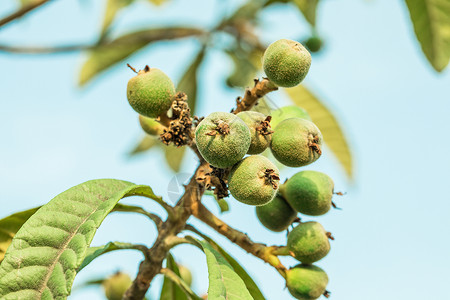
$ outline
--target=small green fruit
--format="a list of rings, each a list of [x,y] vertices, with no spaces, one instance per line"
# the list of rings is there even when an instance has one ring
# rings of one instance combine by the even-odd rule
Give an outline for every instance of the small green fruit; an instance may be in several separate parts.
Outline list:
[[[286,272],[286,284],[291,295],[297,299],[304,300],[313,300],[317,299],[326,292],[326,287],[328,283],[328,277],[324,270],[316,266],[312,265],[307,265],[299,264]]]
[[[299,118],[311,121],[311,119],[308,113],[304,109],[297,106],[286,106],[278,109],[272,112],[271,115],[272,119],[271,119],[270,123],[273,129],[275,129],[278,124],[284,120],[291,118]]]
[[[267,118],[264,114],[258,112],[252,111],[245,111],[237,114],[237,116],[243,120],[249,128],[251,133],[251,143],[247,154],[258,154],[263,152],[270,144],[272,133],[271,127]]]
[[[334,187],[334,182],[329,176],[323,173],[315,171],[303,171],[295,174],[284,184],[279,188],[285,198],[294,210],[301,213],[312,216],[317,216],[325,214],[330,210],[332,203],[332,199]]]
[[[250,146],[251,141],[250,130],[244,122],[234,114],[222,112],[216,112],[209,115],[198,124],[195,134],[195,140],[199,151],[203,158],[210,164],[215,167],[222,168],[226,168],[232,166],[244,157]]]
[[[288,234],[287,248],[293,253],[295,258],[305,264],[310,264],[320,260],[327,255],[330,250],[329,235],[319,222],[305,222],[298,225]]]
[[[281,39],[269,45],[264,54],[263,59],[263,69],[270,81],[281,87],[292,87],[297,85],[304,79],[308,72],[311,64],[311,55],[302,44],[296,41],[285,39]]]
[[[229,190],[235,199],[246,204],[258,206],[269,203],[275,196],[278,189],[279,177],[279,171],[275,165],[270,160],[263,156],[259,155],[254,155],[245,158],[235,165],[230,172],[228,183]]]
[[[108,300],[121,300],[123,296],[127,289],[131,286],[132,282],[131,278],[126,274],[121,272],[117,272],[117,273],[105,280],[102,284],[104,289],[105,295]]]
[[[315,124],[304,119],[296,118],[290,118],[278,124],[272,136],[271,146],[271,150],[275,158],[284,165],[291,167],[301,167],[312,163],[318,159],[321,155],[322,135],[320,131]]]
[[[308,50],[312,52],[319,52],[323,45],[323,43],[322,39],[317,36],[313,36],[306,40],[305,45]]]
[[[173,83],[169,77],[159,69],[146,67],[144,70],[139,71],[137,76],[130,79],[127,86],[127,96],[129,103],[134,110],[140,114],[149,117],[155,118],[167,112],[172,103],[172,99],[175,94],[175,88]]]
[[[180,274],[181,279],[189,286],[191,286],[192,282],[192,275],[189,269],[186,267],[182,265],[178,265],[178,267]]]
[[[139,122],[142,128],[147,134],[152,135],[159,135],[163,133],[163,130],[164,126],[159,123],[159,122],[152,118],[144,117],[146,116],[139,115]]]
[[[256,213],[259,220],[265,227],[272,231],[279,232],[286,230],[292,223],[296,218],[297,214],[283,198],[277,195],[272,201],[265,205],[256,207]]]

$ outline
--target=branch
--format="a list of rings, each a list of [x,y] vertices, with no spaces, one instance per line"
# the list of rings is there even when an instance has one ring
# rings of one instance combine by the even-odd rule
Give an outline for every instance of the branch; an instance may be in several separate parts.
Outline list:
[[[278,89],[278,87],[266,78],[261,79],[263,80],[256,79],[254,80],[255,84],[252,89],[246,89],[245,93],[243,98],[239,97],[236,99],[237,107],[232,111],[235,115],[240,112],[249,110],[256,104],[259,99],[263,97],[268,93],[274,91]]]
[[[177,234],[183,230],[187,220],[192,215],[192,209],[197,207],[200,200],[204,192],[204,186],[197,182],[198,172],[208,165],[203,162],[197,169],[185,189],[185,193],[178,202],[174,209],[174,218],[168,218],[162,225],[158,233],[158,237],[152,247],[148,252],[147,258],[141,262],[137,276],[130,287],[126,292],[123,299],[143,299],[154,277],[161,272],[163,262],[170,248],[184,240],[175,238]]]
[[[14,20],[24,15],[33,10],[46,3],[50,1],[51,0],[38,0],[22,7],[18,10],[10,15],[0,20],[0,27],[1,27]]]
[[[0,45],[0,52],[16,53],[21,54],[42,54],[63,53],[74,52],[93,49],[99,45],[97,44],[89,45],[85,45],[79,44],[81,45],[68,45],[64,46],[46,47],[21,47],[4,45]]]
[[[276,254],[281,254],[280,249],[284,249],[283,247],[275,246],[267,246],[261,243],[256,243],[251,240],[248,235],[231,227],[211,213],[205,206],[199,203],[197,209],[192,212],[194,216],[227,238],[232,242],[236,244],[249,253],[259,258],[273,266],[284,278],[286,275],[286,267],[281,263]],[[203,234],[190,225],[186,225],[186,229],[201,235]]]

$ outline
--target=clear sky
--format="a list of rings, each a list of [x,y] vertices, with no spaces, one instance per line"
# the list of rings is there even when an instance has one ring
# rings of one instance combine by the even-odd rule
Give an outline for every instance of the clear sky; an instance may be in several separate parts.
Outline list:
[[[351,0],[347,1],[325,1],[320,5],[318,27],[326,41],[325,51],[314,58],[306,83],[334,110],[345,129],[356,161],[355,182],[350,184],[333,156],[327,151],[317,163],[304,168],[324,171],[335,180],[337,190],[348,191],[347,196],[335,200],[342,209],[316,219],[335,236],[330,254],[317,264],[327,271],[330,278],[329,289],[334,300],[444,299],[450,276],[449,240],[446,236],[450,227],[450,198],[448,194],[450,158],[445,149],[449,149],[450,75],[448,70],[438,75],[427,63],[414,36],[406,7],[402,1],[372,0]],[[122,63],[84,89],[76,88],[77,75],[85,56],[78,53],[38,56],[28,56],[0,53],[0,218],[17,211],[40,205],[72,186],[95,178],[115,178],[151,185],[157,194],[167,197],[167,184],[174,175],[163,162],[163,154],[155,150],[129,160],[125,154],[142,135],[136,116],[125,99],[126,82],[134,75]],[[69,0],[54,2],[25,18],[0,30],[0,43],[15,45],[45,45],[94,42],[97,37],[104,1],[84,1]],[[172,0],[158,9],[141,2],[120,14],[114,27],[116,33],[155,25],[182,24],[213,26],[217,17],[241,2],[237,1]],[[242,91],[225,89],[222,78],[230,72],[231,64],[226,56],[212,50],[202,70],[201,115],[219,110],[228,111]],[[149,46],[126,61],[139,68],[147,64],[163,69],[176,83],[198,46],[193,40]],[[109,216],[98,231],[92,245],[100,245],[112,240],[151,244],[155,237],[155,227],[143,217],[117,213]],[[290,299],[282,278],[271,268],[197,222],[192,222],[214,237],[254,275],[267,299]],[[261,15],[264,25],[261,32],[266,43],[282,38],[298,39],[307,35],[308,27],[296,11],[279,6],[269,9]],[[285,244],[285,233],[276,234],[264,229],[257,220],[253,208],[230,199],[231,212],[220,216],[233,226],[248,233],[253,240],[273,244]],[[120,269],[134,276],[141,257],[137,252],[125,251],[106,255],[96,260],[78,275],[75,286],[87,280],[111,274]],[[207,290],[206,262],[200,251],[190,246],[180,246],[174,252],[176,259],[194,271],[194,290],[201,294]],[[74,291],[70,299],[103,299],[100,288],[90,288],[83,291]],[[160,208],[144,199],[128,199],[124,202],[137,204],[161,214]],[[0,16],[15,10],[16,0],[2,0]],[[184,172],[191,172],[197,163],[191,155],[184,163]],[[160,277],[150,289],[150,298],[155,299],[159,292]],[[271,98],[281,106],[287,100],[277,93]],[[295,173],[299,169],[285,169],[283,179]],[[217,214],[215,205],[208,197],[204,202]],[[292,266],[296,261],[286,259],[286,264]]]

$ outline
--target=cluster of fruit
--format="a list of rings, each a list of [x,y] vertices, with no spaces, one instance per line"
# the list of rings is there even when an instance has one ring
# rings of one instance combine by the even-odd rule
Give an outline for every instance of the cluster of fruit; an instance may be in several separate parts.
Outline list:
[[[268,148],[279,162],[290,167],[302,167],[315,162],[322,154],[322,134],[303,109],[289,105],[275,111],[269,116],[253,111],[242,111],[238,113],[215,112],[202,119],[195,128],[195,137],[191,137],[203,159],[215,169],[223,170],[222,174],[227,174],[223,181],[231,194],[235,199],[246,204],[256,206],[256,214],[263,225],[269,229],[278,232],[286,230],[297,220],[297,213],[313,216],[324,215],[331,208],[334,185],[332,179],[320,172],[312,171],[303,171],[294,175],[283,184],[280,184],[279,169],[267,158],[260,154]],[[316,299],[323,294],[327,295],[326,286],[328,282],[327,274],[321,269],[311,264],[325,257],[330,249],[330,235],[318,222],[301,222],[288,234],[286,251],[302,263],[286,271],[286,284],[291,294],[298,299]],[[127,95],[130,105],[141,115],[140,120],[143,128],[148,134],[159,135],[165,132],[160,123],[153,119],[164,115],[171,106],[175,93],[174,85],[169,78],[159,70],[146,68],[128,83]],[[271,84],[282,87],[292,87],[299,84],[307,74],[311,63],[311,55],[299,42],[283,39],[272,43],[264,53],[263,62],[264,71]]]

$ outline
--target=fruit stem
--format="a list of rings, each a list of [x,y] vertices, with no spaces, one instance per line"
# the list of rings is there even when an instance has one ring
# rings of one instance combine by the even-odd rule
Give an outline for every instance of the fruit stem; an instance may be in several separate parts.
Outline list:
[[[274,91],[279,88],[267,78],[263,78],[262,80],[256,79],[254,80],[255,84],[252,89],[246,89],[245,93],[243,98],[239,97],[236,100],[237,108],[233,109],[232,113],[236,114],[240,112],[250,110],[253,106],[257,104],[258,100],[265,96],[268,93]]]

